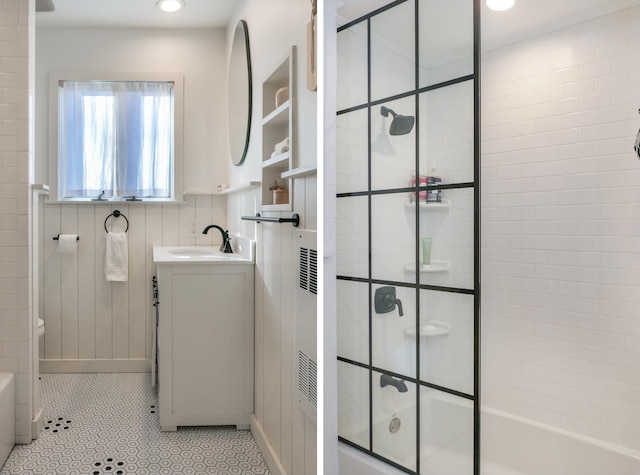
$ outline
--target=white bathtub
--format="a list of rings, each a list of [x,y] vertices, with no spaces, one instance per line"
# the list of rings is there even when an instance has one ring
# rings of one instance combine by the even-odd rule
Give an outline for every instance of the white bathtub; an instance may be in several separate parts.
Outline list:
[[[422,419],[431,423],[422,425],[421,437],[420,473],[430,475],[459,475],[472,474],[473,420],[472,401],[461,400],[442,393],[423,390],[420,409]],[[374,452],[410,470],[415,471],[417,463],[415,452],[416,440],[415,407],[410,406],[394,412],[388,409],[395,406],[387,400],[378,399],[378,404],[374,403],[374,407],[383,407],[374,418],[373,447]],[[340,475],[374,475],[406,473],[363,453],[342,442],[339,446]],[[341,434],[350,441],[359,441],[361,445],[366,445],[368,438],[367,431],[361,429],[348,434]],[[415,393],[411,391],[403,394],[394,393],[395,401],[408,401],[415,400]],[[390,425],[395,418],[401,422],[398,432],[391,432]]]
[[[12,449],[15,444],[15,383],[13,373],[0,373],[0,468],[3,466]]]
[[[625,449],[573,434],[494,410],[484,409],[482,413],[481,475],[640,475],[640,454]],[[422,434],[421,475],[469,475],[473,473],[471,460],[472,426],[464,421],[471,423],[471,410],[465,415],[465,407],[461,408],[460,404],[447,404],[447,400],[432,400],[421,403],[428,408],[423,415],[432,417],[437,414],[436,419],[430,419],[438,428],[433,435]],[[405,472],[372,457],[344,443],[340,443],[338,453],[340,475],[401,475]],[[380,442],[373,450],[411,469],[415,470],[415,456],[409,452],[416,446],[406,439],[391,440],[391,436],[402,433],[390,434],[381,422],[376,422],[374,429],[374,440],[379,438]],[[405,461],[401,460],[399,448],[406,443]],[[407,428],[415,432],[415,427],[407,423]],[[448,418],[452,420],[450,424],[441,424]],[[385,453],[382,444],[387,444]]]
[[[609,444],[505,413],[487,408],[482,411],[481,432],[482,475],[636,475],[640,474],[640,453]]]

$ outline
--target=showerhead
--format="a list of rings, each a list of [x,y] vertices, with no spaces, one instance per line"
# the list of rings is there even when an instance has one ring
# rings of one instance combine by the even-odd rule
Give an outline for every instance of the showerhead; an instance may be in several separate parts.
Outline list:
[[[410,133],[413,127],[416,119],[412,116],[406,116],[397,114],[392,110],[382,105],[380,114],[387,118],[390,112],[392,114],[393,118],[389,131],[390,135],[404,135]]]

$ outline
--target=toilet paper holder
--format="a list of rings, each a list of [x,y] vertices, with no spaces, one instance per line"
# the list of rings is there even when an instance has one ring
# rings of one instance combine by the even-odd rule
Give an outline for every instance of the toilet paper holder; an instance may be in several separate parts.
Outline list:
[[[59,240],[60,232],[57,236],[53,237],[53,240]],[[79,236],[76,237],[76,242],[79,241]]]

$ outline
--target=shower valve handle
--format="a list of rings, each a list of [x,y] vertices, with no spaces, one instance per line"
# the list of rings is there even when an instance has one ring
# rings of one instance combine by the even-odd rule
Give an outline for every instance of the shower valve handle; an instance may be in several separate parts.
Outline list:
[[[399,314],[400,318],[401,317],[404,315],[403,310],[402,303],[400,299],[396,298],[393,302],[394,305],[397,305]]]
[[[376,289],[374,299],[374,306],[376,313],[388,313],[394,310],[398,306],[399,316],[403,316],[404,314],[401,300],[397,298],[395,286],[385,286]]]

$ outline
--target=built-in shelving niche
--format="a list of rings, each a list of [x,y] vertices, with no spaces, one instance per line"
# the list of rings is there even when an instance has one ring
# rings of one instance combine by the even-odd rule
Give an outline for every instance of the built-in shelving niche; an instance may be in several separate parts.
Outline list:
[[[296,161],[295,153],[296,149],[294,123],[295,101],[295,45],[288,54],[263,81],[262,86],[263,99],[262,140],[262,211],[291,211],[293,202],[291,178],[286,175],[294,168]],[[288,199],[283,203],[274,204],[274,193],[270,188],[276,183],[288,191]],[[282,152],[275,150],[277,145],[287,138],[289,139],[288,150]],[[288,88],[288,94],[284,93],[283,88]]]

